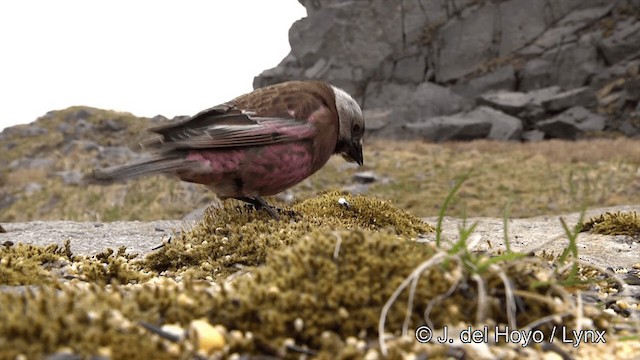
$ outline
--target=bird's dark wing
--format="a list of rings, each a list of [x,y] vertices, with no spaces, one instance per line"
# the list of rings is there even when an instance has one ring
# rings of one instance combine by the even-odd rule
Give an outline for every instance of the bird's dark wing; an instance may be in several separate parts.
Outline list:
[[[151,131],[161,135],[162,137],[144,143],[145,147],[167,151],[176,150],[199,149],[208,149],[267,145],[272,144],[298,140],[314,136],[315,129],[310,123],[290,117],[257,116],[251,111],[242,111],[226,104],[205,110],[192,117],[149,129]]]

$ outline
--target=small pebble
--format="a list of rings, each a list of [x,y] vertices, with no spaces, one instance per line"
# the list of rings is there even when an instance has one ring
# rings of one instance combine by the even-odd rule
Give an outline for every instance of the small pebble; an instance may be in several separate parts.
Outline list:
[[[343,197],[342,197],[338,199],[338,203],[343,206],[349,208],[351,206],[349,202]]]
[[[191,321],[189,328],[189,338],[193,340],[196,344],[198,351],[205,354],[210,354],[211,352],[224,349],[225,344],[225,340],[223,335],[220,330],[213,326],[205,319],[199,319]]]

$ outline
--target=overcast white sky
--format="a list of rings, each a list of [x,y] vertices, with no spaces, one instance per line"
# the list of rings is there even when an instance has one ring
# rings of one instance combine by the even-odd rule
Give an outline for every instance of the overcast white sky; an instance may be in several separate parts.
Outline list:
[[[130,1],[118,0],[56,0],[0,1],[0,129],[12,125],[31,122],[48,111],[79,105],[130,112],[136,115],[149,117],[161,114],[169,117],[192,114],[251,90],[253,78],[263,70],[276,66],[289,52],[288,30],[292,23],[306,15],[305,9],[295,0],[193,0],[185,1],[143,0]]]

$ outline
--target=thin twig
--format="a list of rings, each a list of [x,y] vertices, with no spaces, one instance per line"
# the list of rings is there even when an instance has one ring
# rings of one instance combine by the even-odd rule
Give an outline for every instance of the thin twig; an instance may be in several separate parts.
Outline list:
[[[380,314],[378,327],[380,350],[383,355],[387,356],[388,352],[384,337],[384,334],[386,318],[391,307],[397,299],[400,294],[411,282],[415,278],[420,276],[425,271],[431,267],[440,263],[448,255],[444,252],[439,252],[434,255],[428,260],[420,264],[396,289],[392,294],[383,307]]]
[[[477,284],[478,299],[477,300],[476,323],[476,325],[483,323],[486,315],[486,308],[488,304],[487,298],[487,294],[484,281],[482,277],[478,274],[473,274],[471,277]]]
[[[516,307],[515,301],[514,290],[512,285],[508,277],[505,272],[496,265],[492,265],[490,268],[496,272],[496,273],[501,279],[504,285],[505,291],[505,296],[507,312],[507,318],[509,326],[514,330],[517,326],[515,317]]]

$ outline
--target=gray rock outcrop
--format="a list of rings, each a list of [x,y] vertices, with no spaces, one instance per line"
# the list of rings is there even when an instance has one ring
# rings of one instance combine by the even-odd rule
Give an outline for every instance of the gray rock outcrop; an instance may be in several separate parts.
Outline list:
[[[542,121],[536,124],[538,128],[550,137],[554,138],[573,139],[581,132],[592,131],[600,131],[604,129],[605,124],[605,120],[603,116],[594,113],[581,106],[575,106],[550,119]]]
[[[637,108],[640,96],[640,0],[384,0],[356,1],[321,0],[299,0],[306,9],[308,16],[294,23],[290,30],[291,51],[277,67],[265,71],[255,78],[254,86],[258,87],[293,79],[323,79],[341,87],[353,94],[372,118],[370,133],[385,136],[415,136],[437,141],[460,136],[525,139],[522,134],[532,135],[549,128],[538,123],[552,119],[571,107],[579,106],[604,117],[604,131],[616,131],[629,136],[640,136],[640,128]],[[510,117],[509,123],[520,121],[519,131],[514,128],[499,136],[493,131],[486,131],[486,121],[469,116],[470,109],[486,105]],[[578,138],[591,129],[577,126],[567,138]],[[540,93],[540,89],[554,89],[552,94]],[[452,133],[443,128],[458,129]]]

